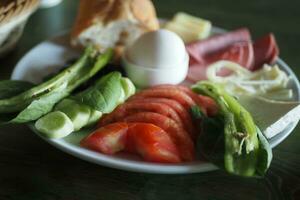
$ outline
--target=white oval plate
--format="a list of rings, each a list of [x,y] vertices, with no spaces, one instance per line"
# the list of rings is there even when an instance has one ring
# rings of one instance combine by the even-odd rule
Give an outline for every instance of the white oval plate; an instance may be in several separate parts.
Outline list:
[[[82,138],[88,134],[92,130],[86,130],[84,131],[76,132],[65,138],[61,139],[50,139],[42,138],[52,145],[63,151],[81,159],[101,165],[105,166],[129,171],[150,173],[165,174],[180,174],[212,171],[218,168],[212,164],[201,161],[197,161],[189,163],[173,165],[149,163],[141,161],[137,158],[129,155],[123,154],[113,156],[109,156],[82,148],[80,147],[79,143]],[[78,56],[78,53],[68,45],[69,41],[67,34],[62,34],[62,35],[41,43],[32,49],[19,61],[12,74],[11,78],[15,80],[24,80],[36,83],[41,81],[43,77],[58,70],[69,60]],[[279,58],[278,63],[280,67],[292,76],[292,86],[295,96],[295,100],[300,100],[299,96],[300,84],[292,70]],[[297,124],[295,123],[289,126],[286,130],[272,138],[269,141],[272,147],[274,147],[282,141],[290,134]],[[225,31],[221,29],[214,28],[213,32],[217,33]],[[39,135],[32,125],[30,126],[33,131]]]

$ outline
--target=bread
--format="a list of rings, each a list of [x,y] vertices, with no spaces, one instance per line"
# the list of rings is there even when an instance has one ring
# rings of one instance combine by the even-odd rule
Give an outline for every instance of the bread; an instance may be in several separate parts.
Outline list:
[[[125,46],[130,44],[138,37],[145,32],[156,30],[159,28],[159,23],[157,19],[155,9],[151,1],[152,0],[80,0],[79,11],[76,21],[71,34],[71,43],[75,46],[86,46],[93,43],[101,51],[102,51],[108,48],[114,48],[119,52]]]
[[[4,26],[4,25],[9,23],[20,18],[25,18],[30,14],[34,12],[38,7],[39,3],[39,0],[1,0],[0,3],[0,26]]]

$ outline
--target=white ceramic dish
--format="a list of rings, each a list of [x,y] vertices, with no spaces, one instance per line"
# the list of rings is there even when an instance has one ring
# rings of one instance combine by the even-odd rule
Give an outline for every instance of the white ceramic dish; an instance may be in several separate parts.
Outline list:
[[[128,155],[122,154],[115,156],[109,156],[82,148],[79,145],[79,141],[90,131],[88,130],[74,133],[67,137],[62,139],[50,139],[42,138],[52,145],[63,151],[81,159],[105,166],[129,171],[150,173],[167,174],[180,174],[212,171],[218,168],[212,164],[201,161],[197,161],[190,163],[175,165],[166,165],[143,162],[134,157]],[[31,49],[20,61],[14,70],[11,79],[25,80],[37,83],[37,82],[41,81],[42,77],[57,70],[62,66],[70,59],[78,56],[78,53],[68,46],[68,36],[63,35],[44,42]],[[280,59],[278,59],[278,65],[290,75],[292,76],[292,82],[291,86],[295,95],[295,100],[300,100],[299,92],[300,90],[300,85],[298,80],[290,68]],[[281,133],[270,139],[269,142],[273,148],[286,138],[293,130],[298,123],[293,123]],[[223,29],[213,28],[215,33],[223,32]],[[32,125],[32,130],[36,132]]]

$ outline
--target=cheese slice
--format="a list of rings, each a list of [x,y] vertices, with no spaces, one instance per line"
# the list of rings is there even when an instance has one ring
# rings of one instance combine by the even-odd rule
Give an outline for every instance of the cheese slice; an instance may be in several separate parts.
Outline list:
[[[290,124],[297,123],[300,119],[300,102],[292,102],[280,101],[270,100],[263,98],[252,96],[248,96],[244,95],[238,97],[239,101],[252,115],[259,128],[261,129],[265,136],[269,139],[275,136],[286,129]]]
[[[196,17],[183,12],[179,12],[174,16],[172,20],[168,22],[164,28],[165,28],[176,33],[182,38],[185,43],[189,43],[195,41],[207,38],[210,34],[212,26],[211,22],[207,20]]]

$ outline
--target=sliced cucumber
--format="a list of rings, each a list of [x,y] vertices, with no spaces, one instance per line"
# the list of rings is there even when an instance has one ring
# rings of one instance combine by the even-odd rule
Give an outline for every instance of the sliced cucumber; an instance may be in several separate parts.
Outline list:
[[[55,110],[59,110],[61,111],[65,109],[67,106],[67,108],[75,104],[76,104],[78,103],[74,100],[70,99],[64,99],[56,105]]]
[[[65,137],[74,131],[74,127],[72,122],[68,116],[62,112],[58,111],[56,111],[48,114],[41,118],[35,123],[35,127],[44,137],[51,138],[60,138]]]
[[[117,102],[117,105],[124,103],[126,99],[125,93],[123,88],[121,88],[121,91],[119,99]]]
[[[56,109],[64,113],[70,118],[73,123],[74,127],[74,130],[77,131],[81,129],[83,127],[88,123],[90,117],[91,111],[90,107],[82,104],[77,103],[75,100],[67,99],[66,99],[57,105]]]
[[[86,126],[89,126],[94,124],[101,118],[102,114],[102,112],[96,110],[92,110],[90,114],[90,117]]]
[[[126,99],[133,95],[134,93],[135,95],[136,89],[134,85],[130,79],[122,77],[121,79],[121,83],[123,90],[125,94],[125,99]]]

